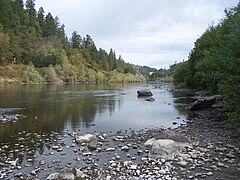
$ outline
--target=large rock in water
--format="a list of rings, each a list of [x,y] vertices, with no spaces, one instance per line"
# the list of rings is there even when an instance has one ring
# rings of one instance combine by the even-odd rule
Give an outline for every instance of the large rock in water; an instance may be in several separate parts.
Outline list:
[[[145,146],[151,146],[150,152],[149,153],[149,157],[152,158],[156,159],[159,158],[168,159],[172,159],[177,155],[181,155],[181,151],[185,148],[187,147],[191,147],[192,146],[188,143],[188,139],[184,136],[180,134],[170,130],[165,130],[153,138],[144,143]]]
[[[198,110],[202,110],[206,109],[210,107],[216,102],[216,98],[214,97],[205,97],[207,98],[203,98],[199,99],[196,101],[191,105],[190,104],[189,110],[191,111]]]
[[[146,89],[144,90],[139,90],[137,91],[138,97],[146,97],[153,96],[152,92],[150,90]]]

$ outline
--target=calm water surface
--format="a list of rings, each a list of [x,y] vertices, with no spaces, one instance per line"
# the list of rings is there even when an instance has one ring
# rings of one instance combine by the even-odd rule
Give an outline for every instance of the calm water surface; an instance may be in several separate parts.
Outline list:
[[[115,84],[111,85],[28,85],[0,86],[0,108],[3,114],[17,114],[21,117],[14,123],[1,124],[0,131],[0,138],[13,135],[17,132],[25,131],[38,132],[48,132],[53,131],[60,132],[67,129],[74,131],[81,129],[83,131],[116,131],[122,129],[130,129],[138,130],[143,128],[166,127],[172,126],[173,121],[181,123],[185,117],[176,107],[172,93],[169,90],[174,87],[170,84],[158,84],[118,85]],[[138,98],[136,93],[138,89],[147,89],[151,90],[154,94],[155,102],[147,102],[144,98]]]

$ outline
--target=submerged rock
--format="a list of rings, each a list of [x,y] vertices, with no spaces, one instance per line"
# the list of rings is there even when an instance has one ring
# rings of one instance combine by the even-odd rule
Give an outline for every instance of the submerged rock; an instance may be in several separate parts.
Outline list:
[[[150,98],[147,98],[144,100],[152,102],[156,100],[152,97],[148,97]]]

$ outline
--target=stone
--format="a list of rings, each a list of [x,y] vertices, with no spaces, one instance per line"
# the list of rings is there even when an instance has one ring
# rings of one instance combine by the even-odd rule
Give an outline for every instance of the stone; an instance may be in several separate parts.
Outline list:
[[[144,97],[153,96],[152,92],[150,90],[146,89],[144,90],[139,90],[137,91],[138,97]]]
[[[126,151],[130,150],[129,149],[129,147],[127,146],[123,146],[121,149],[121,150]]]
[[[235,158],[235,155],[234,155],[230,153],[229,153],[225,155],[229,158]]]
[[[125,166],[123,167],[126,167],[134,164],[133,163],[132,161],[124,161],[123,165]]]
[[[57,145],[51,147],[53,148],[51,149],[56,150],[60,148],[58,145]]]
[[[148,147],[152,146],[153,142],[154,144],[155,139],[153,138],[149,139],[144,143],[144,146]]]
[[[208,172],[207,174],[206,172],[206,175],[211,176],[214,174],[212,172]]]
[[[137,165],[130,165],[130,169],[135,170],[137,169]]]
[[[149,157],[154,159],[157,158],[169,159],[173,159],[175,155],[179,156],[182,149],[186,147],[191,147],[191,145],[187,142],[188,140],[186,137],[180,134],[170,130],[165,130],[157,135],[153,138],[144,143],[145,146],[151,146],[151,151],[150,149]]]
[[[91,156],[93,154],[91,152],[87,152],[82,154],[84,156]]]
[[[94,135],[90,134],[85,134],[87,135],[82,135],[80,136],[76,135],[75,137],[75,141],[80,144],[84,143],[88,143],[92,141],[94,139]]]
[[[76,178],[80,178],[84,179],[88,176],[83,173],[85,172],[83,172],[79,169],[75,168],[74,170],[75,172],[74,173],[76,177]]]
[[[97,149],[97,145],[95,144],[88,144],[88,146],[87,146],[90,151],[93,151]]]
[[[144,100],[148,101],[153,102],[156,100],[152,97],[147,98]]]
[[[70,173],[59,173],[58,172],[50,174],[47,178],[47,180],[56,180],[60,179],[69,180],[74,180],[75,179],[74,174]]]
[[[189,110],[192,111],[199,110],[203,110],[208,108],[212,106],[216,101],[215,97],[207,97],[205,98],[201,98],[196,101],[192,104],[190,105]]]
[[[186,167],[187,166],[187,162],[185,161],[180,161],[178,164],[183,167]]]
[[[163,169],[162,169],[158,172],[161,174],[166,174],[166,171]]]
[[[160,133],[156,135],[154,139],[168,139],[179,142],[188,142],[188,139],[186,137],[179,133],[169,130],[165,130]]]
[[[117,149],[113,148],[107,148],[106,150],[107,152],[111,151],[115,151]]]

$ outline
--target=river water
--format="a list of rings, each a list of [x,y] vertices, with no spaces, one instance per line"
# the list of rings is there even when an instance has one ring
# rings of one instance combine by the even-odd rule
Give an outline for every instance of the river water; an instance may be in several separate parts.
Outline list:
[[[42,155],[48,153],[49,148],[47,144],[49,141],[54,142],[58,140],[56,136],[64,132],[77,132],[81,133],[94,132],[116,132],[120,130],[136,130],[158,128],[176,127],[187,119],[184,112],[175,101],[176,100],[171,91],[174,85],[167,83],[160,83],[158,84],[134,84],[120,85],[116,84],[104,85],[105,84],[98,85],[94,84],[88,85],[8,85],[0,86],[0,167],[0,171],[5,172],[1,167],[4,166],[4,161],[9,161],[18,158],[19,169],[21,169],[24,163],[30,172],[33,168],[29,168],[36,160],[40,160]],[[152,102],[146,101],[145,98],[137,98],[137,92],[140,89],[150,89],[156,101]],[[66,141],[72,141],[67,138]]]

